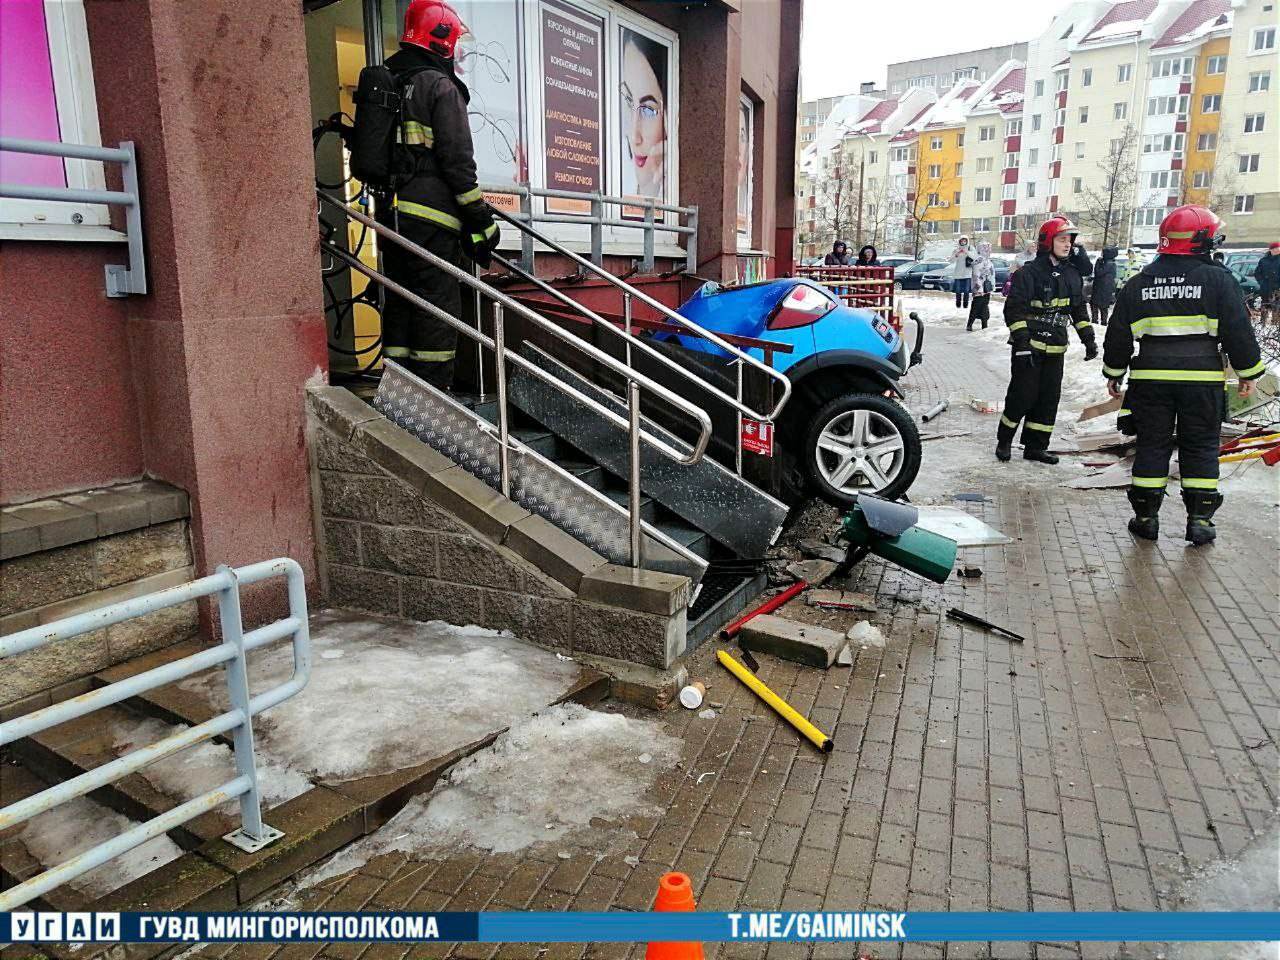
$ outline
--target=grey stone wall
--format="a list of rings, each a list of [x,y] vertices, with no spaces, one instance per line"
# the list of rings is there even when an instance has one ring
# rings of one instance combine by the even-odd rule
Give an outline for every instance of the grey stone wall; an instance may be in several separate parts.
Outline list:
[[[173,520],[116,534],[24,554],[0,562],[0,636],[186,582],[194,578],[187,520]],[[0,707],[88,676],[102,669],[193,636],[199,630],[196,606],[193,601],[0,661]]]
[[[687,578],[615,567],[554,526],[494,493],[484,483],[398,428],[342,388],[313,388],[310,394],[310,442],[317,479],[323,579],[328,603],[421,620],[437,620],[509,631],[521,639],[569,653],[621,660],[665,671],[683,653],[689,590]]]

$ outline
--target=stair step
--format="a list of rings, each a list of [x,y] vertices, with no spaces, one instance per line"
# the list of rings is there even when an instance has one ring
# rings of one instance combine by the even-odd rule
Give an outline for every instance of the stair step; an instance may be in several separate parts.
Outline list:
[[[510,428],[510,436],[519,441],[532,450],[549,458],[554,458],[557,452],[558,441],[554,434],[539,426],[521,426]]]
[[[595,490],[603,490],[608,480],[608,476],[602,467],[589,461],[572,459],[556,459],[556,464]]]
[[[606,497],[619,505],[629,511],[630,501],[630,495],[628,490],[615,487],[607,487],[601,491]],[[649,523],[656,523],[658,516],[658,506],[654,500],[642,493],[641,498],[641,519]]]
[[[661,532],[700,557],[710,560],[715,550],[714,543],[706,533],[674,519],[664,518],[655,523],[656,528]]]

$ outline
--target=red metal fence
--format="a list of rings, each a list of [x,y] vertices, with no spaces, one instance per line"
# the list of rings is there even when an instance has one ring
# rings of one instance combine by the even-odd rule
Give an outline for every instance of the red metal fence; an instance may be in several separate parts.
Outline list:
[[[795,275],[816,282],[827,288],[849,306],[871,310],[880,314],[896,329],[901,330],[901,319],[897,314],[895,302],[894,267],[840,266],[815,265],[811,266],[796,266]]]

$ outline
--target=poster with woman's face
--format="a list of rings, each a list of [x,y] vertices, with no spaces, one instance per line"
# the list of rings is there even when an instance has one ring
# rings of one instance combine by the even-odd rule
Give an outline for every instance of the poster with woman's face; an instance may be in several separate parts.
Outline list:
[[[737,231],[745,240],[750,241],[751,225],[752,159],[753,151],[753,105],[745,96],[740,101],[738,131],[737,206]]]
[[[666,199],[669,68],[669,51],[665,45],[623,26],[621,31],[620,98],[621,135],[623,139],[621,192],[623,196],[643,196],[662,200]],[[637,215],[637,208],[628,208],[623,212],[629,216]]]

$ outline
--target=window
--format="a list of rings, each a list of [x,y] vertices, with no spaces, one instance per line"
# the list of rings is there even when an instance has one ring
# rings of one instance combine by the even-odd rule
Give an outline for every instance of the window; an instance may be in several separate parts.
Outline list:
[[[1187,75],[1192,73],[1194,61],[1192,57],[1175,57],[1151,61],[1151,77],[1156,78]]]
[[[991,200],[992,192],[992,187],[984,187],[980,188],[975,188],[974,195],[975,202],[988,202]]]
[[[1166,208],[1154,207],[1136,209],[1134,216],[1134,226],[1156,226],[1161,222],[1166,212]]]
[[[1179,182],[1178,171],[1152,171],[1149,175],[1149,188],[1155,190],[1165,190],[1177,187]]]
[[[1254,210],[1254,205],[1255,195],[1236,195],[1234,199],[1233,209],[1234,213],[1241,214],[1251,214]]]
[[[1188,95],[1176,96],[1169,96],[1149,97],[1147,105],[1147,116],[1159,116],[1177,113],[1186,114]]]
[[[1088,68],[1082,69],[1081,80],[1081,86],[1086,87],[1091,86],[1092,80],[1092,69]]]
[[[1004,169],[1016,168],[1019,166],[1020,158],[1019,153],[1015,152],[1006,153]]]
[[[1196,149],[1199,151],[1211,151],[1216,150],[1217,144],[1217,133],[1202,133],[1198,135]]]
[[[974,232],[981,233],[990,231],[991,227],[989,218],[974,218],[972,225],[972,229]]]
[[[1083,159],[1085,155],[1086,146],[1085,142],[1075,142],[1075,159]]]
[[[1251,53],[1257,53],[1276,49],[1277,28],[1273,27],[1254,28],[1252,36]]]
[[[1005,132],[1006,137],[1011,136],[1017,136],[1022,134],[1022,120],[1020,119],[1011,120],[1006,123]]]
[[[1061,157],[1061,144],[1052,144],[1050,152],[1050,164],[1060,161]]]
[[[1114,158],[1120,156],[1124,149],[1125,142],[1123,138],[1110,139],[1109,146],[1109,151],[1108,156]]]
[[[952,221],[948,221],[948,231],[954,234],[959,232],[959,220]]]
[[[929,193],[927,198],[928,206],[933,207],[939,205],[939,194],[935,192],[933,193]]]
[[[1264,131],[1265,119],[1265,114],[1259,113],[1246,115],[1244,122],[1244,134],[1258,133]]]
[[[941,164],[930,164],[928,167],[928,175],[930,178],[937,179],[941,177]]]
[[[1088,121],[1089,113],[1089,109],[1086,105],[1079,108],[1079,124],[1086,124]]]
[[[1206,67],[1205,71],[1206,75],[1217,75],[1226,73],[1227,57],[1223,55],[1218,55],[1209,57],[1206,62]]]
[[[1029,166],[1034,167],[1039,163],[1039,148],[1031,148],[1028,152],[1028,160]]]
[[[1069,72],[1065,69],[1059,73],[1057,78],[1056,89],[1059,92],[1066,91],[1069,86]]]
[[[956,144],[959,148],[964,146],[965,133],[962,131],[957,134],[957,139]]]
[[[1127,102],[1117,102],[1113,104],[1113,119],[1118,120],[1126,119],[1127,115]]]
[[[1038,98],[1043,96],[1044,92],[1044,79],[1037,79],[1034,83],[1034,97]]]
[[[942,138],[937,136],[931,138],[930,143],[931,150],[938,150],[942,149]]]
[[[1027,198],[1034,198],[1036,195],[1036,184],[1033,180],[1026,183],[1026,194]]]
[[[1205,189],[1209,187],[1211,180],[1210,171],[1204,170],[1194,171],[1193,178],[1193,188],[1198,189]]]
[[[1083,190],[1083,179],[1079,177],[1072,178],[1072,192],[1079,195]]]
[[[1001,217],[1001,227],[1002,231],[1013,231],[1017,229],[1016,223],[1017,219],[1016,215],[1005,215]]]
[[[1221,94],[1202,95],[1201,112],[1205,114],[1220,112],[1221,104]]]
[[[867,163],[873,166],[878,163],[878,151],[870,151],[867,155]]]
[[[739,162],[736,189],[736,215],[737,245],[739,249],[750,249],[754,238],[753,233],[754,218],[753,203],[754,168],[754,128],[755,110],[754,103],[744,93],[740,93],[738,109],[738,149],[745,160]]]
[[[1250,73],[1249,78],[1249,84],[1248,93],[1269,91],[1271,86],[1270,81],[1271,76],[1270,71],[1263,71]]]
[[[899,147],[891,150],[890,159],[893,162],[908,162],[914,158],[914,150],[910,147]]]
[[[1055,126],[1060,128],[1065,127],[1066,121],[1066,110],[1065,109],[1058,109],[1055,114]]]
[[[993,164],[994,158],[990,157],[983,157],[977,159],[977,172],[981,173],[986,172],[991,172],[993,169]]]
[[[979,129],[980,141],[983,142],[994,140],[996,128],[993,124],[992,126],[984,126]]]
[[[956,190],[953,195],[953,203],[957,206],[961,204],[961,191]]]
[[[955,176],[960,178],[963,174],[963,162],[957,162],[955,166]]]
[[[1132,77],[1133,67],[1133,63],[1118,64],[1116,82],[1119,83],[1126,83],[1131,81]]]
[[[1012,200],[1016,199],[1016,184],[1004,184],[1002,187],[1002,200]]]
[[[1239,155],[1239,173],[1250,173],[1259,171],[1260,154],[1256,154]]]
[[[1057,196],[1060,192],[1060,181],[1056,179],[1052,179],[1048,181],[1047,192],[1049,196]]]
[[[939,233],[939,225],[937,221],[929,221],[925,223],[925,233],[931,235]]]

